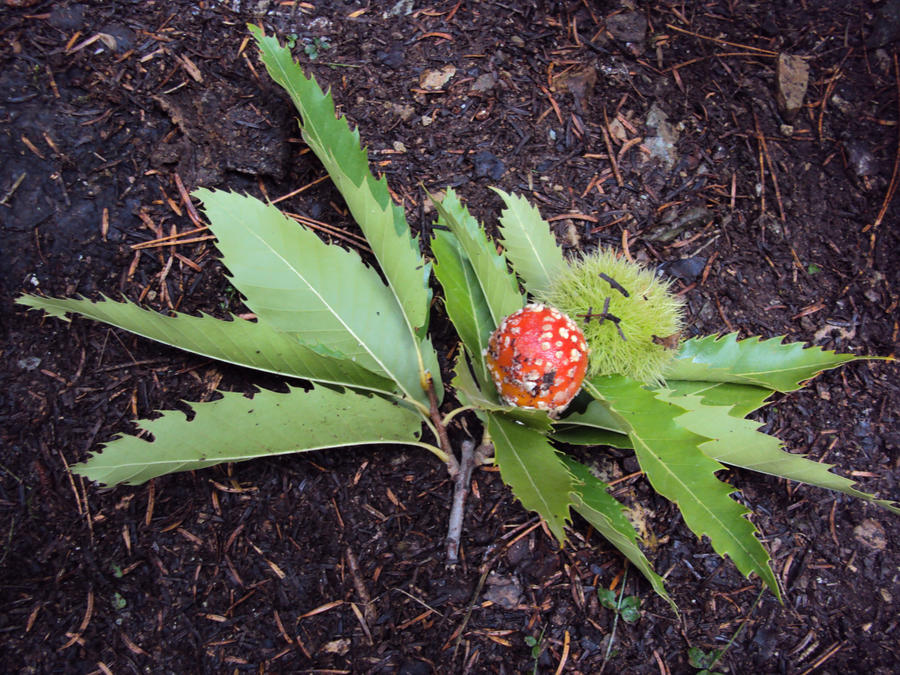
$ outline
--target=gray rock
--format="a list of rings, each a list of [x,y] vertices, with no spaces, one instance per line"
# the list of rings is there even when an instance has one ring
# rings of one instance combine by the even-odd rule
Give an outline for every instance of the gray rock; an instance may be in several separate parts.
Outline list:
[[[76,3],[68,6],[55,6],[51,11],[48,19],[48,23],[59,30],[66,31],[73,31],[81,29],[84,25],[84,18],[85,8],[83,4]]]
[[[41,359],[38,357],[26,357],[18,360],[17,363],[18,367],[26,371],[32,371],[39,367],[41,363]]]
[[[708,259],[702,256],[693,256],[691,257],[662,263],[659,267],[659,271],[667,275],[675,277],[689,283],[695,281],[702,273]]]
[[[678,157],[675,145],[680,137],[677,129],[669,122],[667,113],[654,102],[649,110],[645,123],[649,130],[655,130],[656,134],[648,134],[645,139],[644,145],[649,149],[651,158],[660,159],[666,167],[670,169],[676,164]]]
[[[478,77],[471,87],[470,91],[473,93],[480,94],[486,93],[493,89],[496,84],[496,79],[491,73],[484,73]]]
[[[487,589],[484,594],[484,599],[492,602],[507,609],[513,609],[518,605],[522,597],[522,586],[517,577],[492,573],[488,576],[487,583]]]
[[[505,164],[495,155],[488,151],[482,151],[472,155],[472,160],[474,164],[474,169],[476,177],[489,177],[493,180],[498,180],[503,176],[506,171]]]
[[[645,39],[647,31],[647,21],[643,14],[636,12],[625,12],[611,16],[606,19],[606,27],[610,34],[617,40],[628,43],[642,43]]]

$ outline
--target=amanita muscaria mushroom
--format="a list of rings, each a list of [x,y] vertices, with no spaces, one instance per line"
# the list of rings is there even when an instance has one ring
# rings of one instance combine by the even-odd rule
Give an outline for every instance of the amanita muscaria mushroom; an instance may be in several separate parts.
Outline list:
[[[509,405],[560,413],[579,392],[588,366],[588,350],[582,331],[574,321],[554,308],[541,304],[530,304],[505,318],[491,336],[488,348],[485,352],[486,363],[502,400]]]

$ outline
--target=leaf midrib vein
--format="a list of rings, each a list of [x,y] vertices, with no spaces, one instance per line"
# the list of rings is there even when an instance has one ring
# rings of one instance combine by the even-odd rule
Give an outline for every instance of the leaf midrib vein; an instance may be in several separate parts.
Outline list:
[[[728,526],[720,519],[716,516],[715,512],[708,508],[702,500],[695,494],[693,490],[678,477],[674,472],[670,471],[667,463],[643,441],[643,438],[632,431],[631,435],[634,440],[644,447],[646,451],[652,455],[657,462],[687,493],[704,511],[708,512],[714,521],[718,523],[731,540],[733,540],[745,554],[759,566],[760,564],[756,557],[743,543],[740,538],[736,537]],[[730,497],[725,497],[730,501]]]
[[[522,460],[520,455],[505,430],[501,423],[497,422],[496,425],[516,459],[516,460],[526,475],[535,493],[543,504],[548,513],[554,514],[554,510],[544,496],[542,491],[538,487],[526,465]]]
[[[319,300],[322,304],[345,329],[387,374],[397,383],[399,387],[408,398],[413,398],[404,383],[384,362],[359,336],[319,291],[296,267],[273,247],[257,232],[247,226],[246,230],[266,248],[267,248],[295,274]]]

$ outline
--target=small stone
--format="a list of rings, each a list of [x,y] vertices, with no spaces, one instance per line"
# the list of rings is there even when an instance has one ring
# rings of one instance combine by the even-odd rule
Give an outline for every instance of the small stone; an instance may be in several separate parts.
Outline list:
[[[848,157],[848,164],[857,177],[871,176],[876,175],[878,171],[877,160],[862,141],[854,139],[846,143],[845,147]]]
[[[28,371],[32,371],[36,369],[41,363],[41,359],[38,357],[26,357],[17,361],[18,367],[24,370]]]
[[[393,17],[403,16],[407,16],[412,13],[414,4],[413,0],[398,0],[388,9],[383,12],[382,17],[384,19],[389,19]]]
[[[421,119],[421,124],[426,127],[431,125],[433,122],[433,118],[430,116],[423,116]]]
[[[649,149],[651,158],[660,159],[670,170],[678,160],[678,155],[675,147],[679,137],[678,129],[668,121],[668,114],[654,102],[648,112],[645,124],[651,130],[655,130],[656,134],[646,134],[644,145]]]
[[[107,25],[100,30],[99,34],[100,40],[107,48],[116,53],[123,53],[131,49],[135,43],[135,34],[133,30],[121,24],[113,23]]]
[[[51,10],[48,22],[54,27],[63,31],[72,31],[81,29],[84,25],[84,18],[85,8],[83,4],[76,3],[66,7],[56,6]]]
[[[327,654],[345,655],[349,651],[352,641],[347,638],[342,638],[327,642],[321,647],[321,651]]]
[[[393,150],[399,153],[404,153],[408,151],[404,143],[400,141],[393,141]]]
[[[506,576],[494,573],[491,573],[487,580],[487,589],[484,594],[484,599],[492,602],[506,609],[514,609],[519,603],[522,596],[522,588],[521,583],[516,576]]]
[[[856,114],[855,106],[849,101],[845,99],[837,93],[834,93],[831,98],[830,103],[836,107],[842,114],[850,116]]]
[[[477,94],[483,94],[489,92],[496,84],[496,79],[491,73],[484,73],[478,77],[471,87],[470,92]]]
[[[420,88],[430,91],[440,91],[444,86],[456,73],[457,69],[452,64],[448,64],[439,69],[430,69],[423,72],[419,81]]]
[[[647,27],[647,21],[643,14],[636,12],[625,12],[607,17],[606,22],[606,27],[610,34],[617,40],[628,43],[642,43],[646,37]]]
[[[872,519],[866,519],[854,529],[854,537],[857,541],[871,549],[878,551],[883,551],[886,547],[886,536],[884,528],[879,522]]]
[[[702,256],[693,256],[683,259],[662,263],[659,267],[659,271],[682,280],[689,283],[695,281],[702,273],[707,262],[707,258]]]
[[[478,177],[489,177],[493,180],[498,180],[505,174],[506,170],[505,164],[495,155],[488,151],[477,152],[471,157],[474,164],[475,174]]]
[[[776,99],[779,111],[784,119],[790,124],[794,121],[802,107],[809,81],[809,64],[800,57],[782,53],[778,58],[776,69]]]

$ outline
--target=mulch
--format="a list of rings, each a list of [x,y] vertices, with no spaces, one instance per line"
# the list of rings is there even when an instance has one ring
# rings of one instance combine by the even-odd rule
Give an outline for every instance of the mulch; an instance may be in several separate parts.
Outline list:
[[[898,522],[877,506],[749,472],[723,472],[755,514],[785,594],[784,606],[688,532],[672,504],[652,493],[631,454],[594,447],[581,455],[616,480],[616,497],[637,506],[644,547],[682,611],[677,618],[618,553],[579,520],[561,550],[534,516],[521,508],[490,467],[476,469],[467,509],[459,569],[446,570],[442,552],[452,487],[443,465],[414,449],[350,449],[252,462],[163,477],[140,487],[98,488],[69,473],[68,467],[154,411],[212,398],[216,391],[284,387],[281,381],[179,352],[85,320],[51,321],[12,304],[19,293],[123,295],[161,311],[244,312],[186,193],[202,185],[251,192],[307,219],[325,239],[365,252],[338,195],[300,139],[288,100],[266,77],[243,27],[251,19],[292,42],[300,63],[333,91],[339,110],[351,119],[416,230],[428,237],[434,216],[422,192],[454,187],[491,231],[502,204],[487,186],[521,193],[537,204],[570,254],[606,245],[663,270],[687,300],[689,332],[778,336],[862,354],[897,354],[900,234],[893,199],[898,180],[900,92],[893,2],[635,3],[638,9],[585,2],[267,2],[19,2],[0,8],[0,244],[5,262],[0,271],[0,649],[9,672],[469,672],[693,673],[688,649],[722,649],[740,629],[717,672],[894,673],[897,666]],[[897,497],[900,394],[894,363],[867,362],[832,372],[759,412],[764,430],[885,497]],[[803,56],[811,67],[805,104],[789,128],[775,101],[775,66],[779,53]],[[613,588],[641,599],[641,619],[629,624],[599,603],[597,588]],[[438,303],[431,329],[443,356],[455,343]],[[455,440],[477,433],[477,420],[460,418]]]

